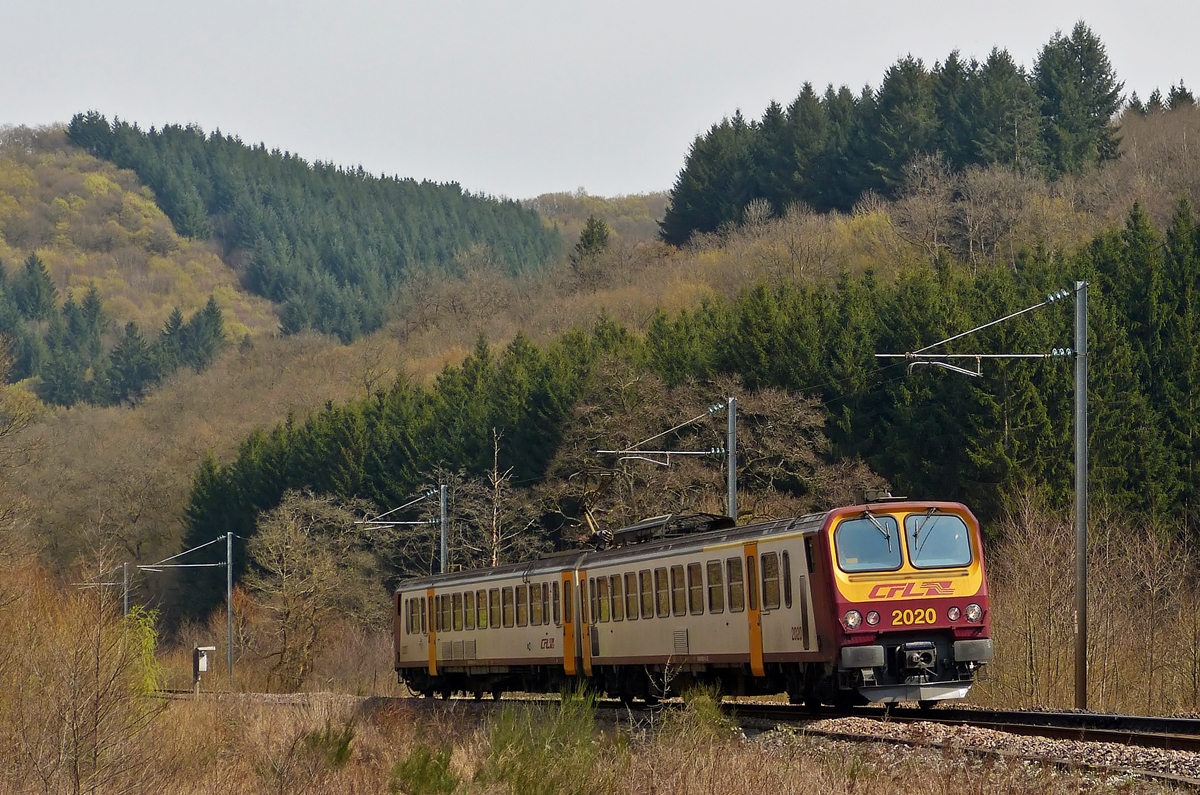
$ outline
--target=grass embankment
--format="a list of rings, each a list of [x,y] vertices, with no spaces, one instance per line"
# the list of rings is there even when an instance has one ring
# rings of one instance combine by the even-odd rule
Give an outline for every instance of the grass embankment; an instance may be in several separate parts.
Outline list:
[[[437,703],[399,700],[366,703],[342,697],[319,698],[300,706],[224,701],[171,702],[144,748],[144,765],[114,786],[179,793],[313,793],[388,792],[412,795],[598,793],[866,793],[897,790],[916,795],[952,793],[1055,793],[1108,791],[1110,786],[1084,775],[1015,762],[984,762],[953,752],[911,749],[888,744],[858,745],[804,737],[788,730],[746,738],[723,718],[706,696],[693,697],[685,710],[665,716],[633,713],[613,724],[600,724],[589,700],[569,695],[560,705],[480,707],[468,702]]]

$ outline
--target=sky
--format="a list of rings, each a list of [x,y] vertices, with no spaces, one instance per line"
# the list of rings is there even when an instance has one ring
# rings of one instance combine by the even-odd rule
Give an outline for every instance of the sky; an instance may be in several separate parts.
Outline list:
[[[604,197],[670,189],[695,136],[736,110],[757,118],[772,99],[786,106],[804,84],[877,85],[887,67],[908,53],[932,65],[953,50],[981,59],[998,45],[1027,67],[1057,30],[1067,31],[1082,18],[1101,39],[1126,90],[1145,97],[1180,80],[1200,89],[1199,3],[1171,0],[1115,1],[1011,0],[809,2],[805,0],[609,0],[605,2],[437,0],[415,3],[404,0],[207,0],[200,4],[153,0],[3,0],[0,7],[0,126],[64,123],[78,111],[93,110],[148,126],[194,123],[313,159],[394,175],[457,183],[474,192],[520,199],[577,188]]]

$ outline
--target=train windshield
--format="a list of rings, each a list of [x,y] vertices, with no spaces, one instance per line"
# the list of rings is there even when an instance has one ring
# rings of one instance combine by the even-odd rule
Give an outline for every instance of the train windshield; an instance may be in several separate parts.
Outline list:
[[[894,517],[866,514],[862,518],[846,520],[840,523],[835,532],[835,544],[840,568],[845,572],[888,571],[898,569],[901,564],[901,545],[898,525]]]
[[[940,568],[966,566],[973,561],[967,525],[956,515],[931,513],[909,515],[904,519],[910,563],[917,568]]]

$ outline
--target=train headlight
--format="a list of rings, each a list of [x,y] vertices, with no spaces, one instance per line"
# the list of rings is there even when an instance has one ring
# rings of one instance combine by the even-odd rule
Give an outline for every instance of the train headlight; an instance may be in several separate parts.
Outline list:
[[[870,611],[866,616],[866,621],[868,625],[873,626],[877,625],[880,620],[880,616],[878,612],[874,611]]]
[[[845,627],[850,630],[858,629],[862,622],[862,615],[856,610],[848,610],[843,617],[843,622]]]
[[[976,623],[980,621],[982,616],[982,610],[978,604],[971,603],[967,605],[965,612],[966,620],[972,623]]]
[[[947,614],[947,618],[951,621],[957,621],[961,616],[961,612],[960,608],[956,606],[953,606],[948,609]]]

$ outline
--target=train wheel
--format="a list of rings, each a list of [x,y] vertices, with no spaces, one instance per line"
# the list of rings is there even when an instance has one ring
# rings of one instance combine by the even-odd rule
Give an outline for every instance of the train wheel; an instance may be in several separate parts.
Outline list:
[[[492,689],[492,697],[495,702],[501,700],[504,691],[500,687],[496,687]]]
[[[927,711],[932,709],[936,706],[937,702],[936,700],[919,700],[918,705],[919,709],[923,711]]]

